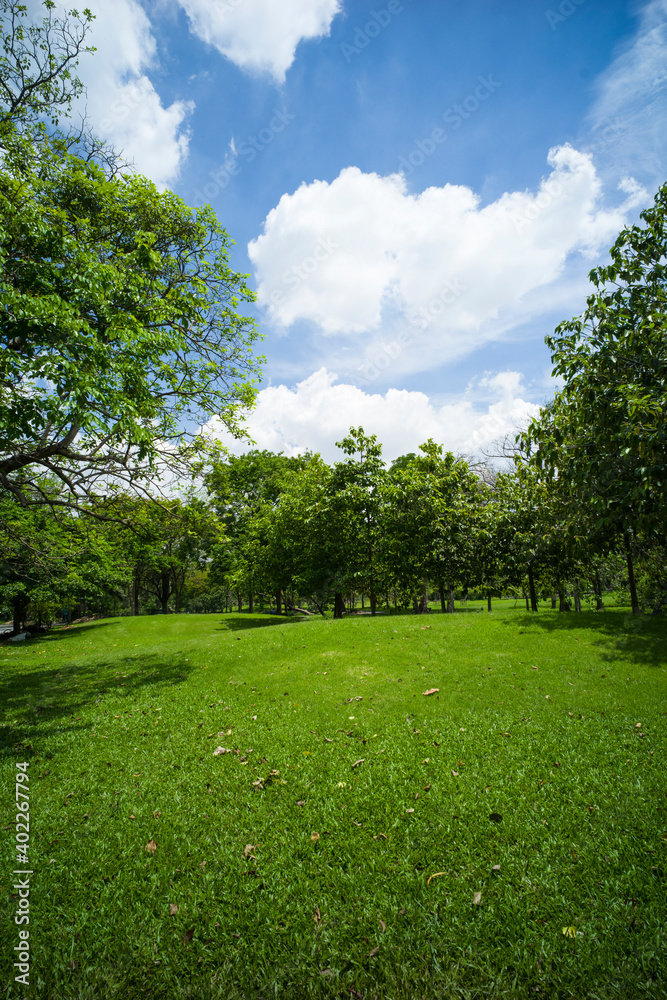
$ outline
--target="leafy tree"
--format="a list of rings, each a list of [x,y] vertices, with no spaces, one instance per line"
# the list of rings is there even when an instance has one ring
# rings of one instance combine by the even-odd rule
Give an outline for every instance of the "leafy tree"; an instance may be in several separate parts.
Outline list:
[[[0,485],[23,504],[46,502],[38,477],[47,473],[61,480],[63,497],[49,502],[67,504],[109,489],[111,483],[133,486],[167,466],[175,468],[177,446],[192,438],[184,429],[217,414],[232,431],[238,431],[238,412],[255,397],[252,376],[258,366],[250,351],[257,335],[252,321],[235,313],[240,301],[254,299],[243,278],[229,269],[230,240],[210,209],[190,210],[173,192],[162,192],[140,175],[107,179],[100,167],[63,151],[51,151],[28,176],[0,170],[0,439]]]
[[[18,132],[26,133],[33,139],[42,132],[44,119],[48,118],[52,126],[57,124],[61,115],[68,116],[73,100],[83,92],[83,85],[75,73],[80,53],[95,51],[84,43],[94,17],[88,8],[79,13],[72,9],[65,19],[55,15],[55,4],[49,0],[41,4],[46,13],[39,22],[28,21],[28,7],[17,0],[0,0],[0,142],[4,146]]]
[[[610,252],[611,262],[589,273],[594,288],[583,316],[561,324],[547,342],[551,349],[555,375],[565,381],[564,387],[523,436],[523,445],[534,466],[550,478],[565,478],[584,506],[594,514],[596,532],[621,539],[626,554],[633,612],[640,611],[634,577],[633,550],[640,535],[659,544],[664,542],[667,511],[667,425],[664,418],[667,405],[667,184],[657,192],[654,206],[640,214],[645,226],[633,226],[621,232]]]

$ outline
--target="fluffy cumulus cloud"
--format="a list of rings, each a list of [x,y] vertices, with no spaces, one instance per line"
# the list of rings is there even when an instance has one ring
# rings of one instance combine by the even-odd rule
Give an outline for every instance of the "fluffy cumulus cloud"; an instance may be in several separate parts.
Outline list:
[[[598,93],[589,118],[593,153],[616,175],[638,170],[654,186],[664,182],[665,160],[667,153],[667,131],[664,126],[667,115],[667,0],[652,0],[641,10],[637,35],[619,53],[597,82]]]
[[[95,15],[90,38],[97,51],[91,56],[82,56],[78,72],[86,86],[87,93],[78,110],[85,111],[96,133],[109,142],[134,164],[135,168],[162,186],[169,185],[177,178],[188,149],[188,135],[184,124],[192,106],[189,102],[176,101],[166,108],[146,73],[157,61],[156,44],[147,15],[137,0],[116,0],[113,4],[93,0],[88,4]]]
[[[334,16],[341,10],[341,0],[242,0],[178,0],[189,17],[192,30],[202,39],[213,46],[242,69],[252,72],[269,74],[279,83],[283,81],[287,70],[293,62],[297,46],[301,40],[316,38],[328,33]]]
[[[260,303],[277,326],[288,327],[298,320],[311,321],[322,334],[357,341],[363,335],[365,361],[369,361],[401,329],[404,344],[412,343],[411,351],[403,351],[399,365],[428,367],[470,352],[524,317],[534,295],[561,277],[571,254],[593,256],[608,246],[625,222],[629,211],[648,196],[632,181],[624,181],[622,204],[608,208],[602,204],[602,187],[591,157],[567,145],[549,151],[549,169],[536,190],[511,192],[484,206],[471,188],[449,184],[410,194],[403,173],[382,176],[349,166],[333,182],[315,181],[283,196],[265,220],[262,234],[248,245],[255,272]],[[544,310],[543,296],[534,309]]]
[[[383,445],[385,459],[390,460],[402,454],[415,450],[430,437],[454,452],[477,454],[524,424],[539,412],[536,405],[521,398],[522,386],[520,373],[509,371],[486,377],[480,384],[488,398],[485,406],[479,408],[468,395],[442,405],[436,405],[422,392],[390,389],[383,394],[370,394],[351,384],[337,383],[335,375],[323,367],[291,389],[283,385],[266,388],[260,392],[256,406],[247,418],[247,429],[259,448],[292,455],[308,450],[320,452],[329,462],[341,456],[334,442],[345,436],[351,426],[363,426],[367,433],[375,433]],[[218,422],[212,421],[205,430],[236,453],[248,448],[221,430]]]

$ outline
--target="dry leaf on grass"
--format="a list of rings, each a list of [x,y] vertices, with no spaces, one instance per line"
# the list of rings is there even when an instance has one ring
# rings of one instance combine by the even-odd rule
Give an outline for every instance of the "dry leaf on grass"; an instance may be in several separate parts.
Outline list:
[[[363,758],[356,760],[352,765],[352,769],[356,768],[359,765],[364,762],[365,762],[365,758]]]
[[[446,872],[438,872],[434,873],[429,877],[427,881],[427,885],[430,884],[430,881],[435,878],[446,874]]]
[[[439,693],[439,689],[437,688],[433,688],[427,690],[423,692],[423,696],[428,696],[434,694]]]
[[[254,857],[252,854],[253,848],[254,850],[254,845],[250,844],[246,844],[244,850],[244,856],[245,858]]]
[[[473,899],[472,901],[474,905],[481,905],[481,902],[482,896],[481,892],[475,892],[473,895]]]
[[[383,933],[386,931],[386,925],[383,920],[379,918],[379,922],[381,926]]]
[[[177,904],[171,903],[169,907],[169,912],[171,916],[173,916],[178,912],[179,908]]]
[[[145,847],[145,850],[149,851],[152,854],[154,854],[157,846],[155,841],[154,840],[150,840]]]
[[[225,748],[219,745],[213,752],[213,756],[221,755],[235,752],[231,749]]]
[[[375,946],[369,953],[368,957],[370,958],[375,957],[378,953],[380,949],[379,946]]]
[[[459,776],[459,773],[454,770],[451,770],[451,772],[452,776],[457,777]]]
[[[313,919],[315,923],[317,923],[321,920],[320,909],[319,911],[319,906],[316,906],[315,909]]]

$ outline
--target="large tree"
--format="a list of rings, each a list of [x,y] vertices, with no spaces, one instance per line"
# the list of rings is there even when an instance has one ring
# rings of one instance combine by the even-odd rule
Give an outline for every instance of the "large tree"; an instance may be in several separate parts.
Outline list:
[[[583,316],[562,323],[547,341],[551,349],[555,375],[565,384],[524,435],[523,443],[533,465],[550,478],[564,478],[594,520],[597,533],[620,539],[626,552],[633,610],[640,611],[634,582],[633,551],[638,536],[664,544],[667,513],[667,421],[667,183],[657,193],[654,206],[640,214],[645,226],[635,225],[621,232],[610,252],[611,262],[590,272],[593,289]]]
[[[64,490],[59,503],[108,491],[112,484],[134,485],[173,463],[179,447],[203,421],[215,414],[232,430],[238,429],[238,411],[254,400],[252,377],[258,364],[251,351],[257,334],[252,321],[236,313],[240,302],[254,299],[243,278],[229,268],[230,239],[209,207],[192,211],[173,192],[160,192],[148,179],[134,175],[107,178],[100,167],[60,149],[45,153],[28,173],[0,171],[0,473],[0,485],[23,504],[45,501],[38,479],[46,473],[59,478]]]

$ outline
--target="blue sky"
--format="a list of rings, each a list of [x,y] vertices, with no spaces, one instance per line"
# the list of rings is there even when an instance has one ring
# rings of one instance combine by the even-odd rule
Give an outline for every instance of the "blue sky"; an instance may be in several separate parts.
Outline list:
[[[194,204],[209,202],[236,243],[232,266],[250,274],[267,362],[259,400],[247,423],[258,446],[291,453],[309,447],[333,458],[335,441],[353,423],[379,435],[388,458],[415,448],[430,435],[455,451],[477,453],[525,421],[554,390],[544,336],[585,305],[588,271],[600,260],[623,225],[634,222],[666,177],[667,0],[633,3],[616,0],[478,0],[466,4],[427,0],[195,0],[118,0],[113,5],[98,3],[94,38],[98,53],[81,65],[90,116],[100,131],[134,158],[137,168]]]

